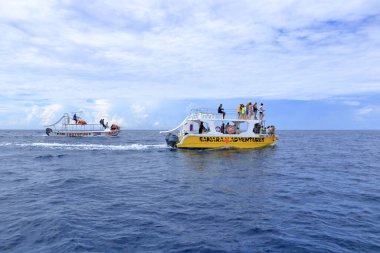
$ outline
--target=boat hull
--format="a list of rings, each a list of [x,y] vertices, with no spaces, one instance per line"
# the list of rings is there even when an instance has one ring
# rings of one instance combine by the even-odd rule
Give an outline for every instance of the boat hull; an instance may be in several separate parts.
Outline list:
[[[277,136],[256,136],[252,137],[220,136],[187,136],[182,137],[177,145],[177,148],[188,149],[193,149],[226,148],[249,149],[262,148],[274,144],[278,140]]]
[[[119,131],[53,131],[48,134],[48,136],[67,137],[112,137],[119,136],[117,135],[121,132]]]

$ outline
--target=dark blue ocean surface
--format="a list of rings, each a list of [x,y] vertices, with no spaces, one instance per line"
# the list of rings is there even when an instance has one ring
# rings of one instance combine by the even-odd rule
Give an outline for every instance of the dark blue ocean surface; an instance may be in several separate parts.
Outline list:
[[[278,145],[258,150],[217,150],[201,151],[171,150],[164,145],[164,138],[155,131],[126,131],[118,138],[69,138],[45,137],[43,131],[0,131],[0,252],[380,252],[380,131],[281,131]]]

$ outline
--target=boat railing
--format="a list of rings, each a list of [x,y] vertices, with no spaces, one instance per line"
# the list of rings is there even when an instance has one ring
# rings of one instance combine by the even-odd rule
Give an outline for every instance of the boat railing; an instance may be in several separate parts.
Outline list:
[[[68,114],[66,112],[58,121],[54,123],[49,125],[45,125],[45,127],[54,127],[59,124],[62,120],[62,124],[66,124],[64,122],[68,122],[69,122],[70,119]],[[66,121],[63,121],[63,120],[64,120]]]
[[[222,113],[218,113],[217,110],[215,110],[207,108],[200,108],[198,109],[193,109],[190,111],[189,118],[191,120],[198,120],[217,119],[221,119],[223,118],[223,114]],[[237,111],[233,109],[224,109],[225,115],[224,119],[238,119]],[[253,119],[253,116],[250,118]]]
[[[84,125],[78,124],[63,124],[63,130],[68,131],[104,131],[104,127],[100,124],[82,124]]]

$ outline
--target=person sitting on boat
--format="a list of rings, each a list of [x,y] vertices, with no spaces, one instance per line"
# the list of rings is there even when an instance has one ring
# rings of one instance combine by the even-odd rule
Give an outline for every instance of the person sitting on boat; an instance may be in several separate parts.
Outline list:
[[[78,122],[78,118],[76,114],[76,112],[73,116],[73,119],[75,122],[76,125]]]
[[[275,134],[275,128],[272,124],[271,126],[268,126],[267,134],[271,136],[274,136]]]
[[[257,134],[261,133],[260,132],[260,128],[261,128],[259,123],[256,123],[254,126],[253,132]]]
[[[106,130],[107,127],[104,123],[104,119],[102,119],[101,118],[100,123]]]
[[[267,128],[264,126],[262,126],[261,130],[261,134],[266,134],[267,132]]]
[[[220,106],[218,108],[218,113],[221,114],[222,114],[222,118],[224,119],[225,118],[225,114],[224,110],[222,106],[222,104],[220,104]]]
[[[272,135],[272,130],[271,126],[267,126],[267,128],[266,132],[268,135]]]
[[[118,125],[114,124],[111,125],[111,130],[114,130],[112,131],[116,130],[120,130],[120,127]],[[108,121],[106,126],[108,127]]]

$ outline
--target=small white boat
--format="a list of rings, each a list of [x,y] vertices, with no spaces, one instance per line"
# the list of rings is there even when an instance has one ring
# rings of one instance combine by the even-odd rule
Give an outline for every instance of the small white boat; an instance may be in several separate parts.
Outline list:
[[[79,137],[94,137],[103,136],[110,137],[117,136],[120,132],[120,128],[117,124],[112,124],[111,127],[108,127],[108,123],[104,125],[104,120],[99,123],[93,123],[89,124],[85,121],[81,119],[75,115],[74,119],[72,121],[68,113],[66,113],[55,123],[50,125],[44,126],[48,128],[46,128],[46,134],[49,136]]]

